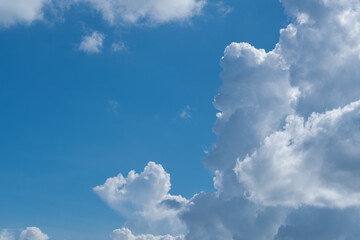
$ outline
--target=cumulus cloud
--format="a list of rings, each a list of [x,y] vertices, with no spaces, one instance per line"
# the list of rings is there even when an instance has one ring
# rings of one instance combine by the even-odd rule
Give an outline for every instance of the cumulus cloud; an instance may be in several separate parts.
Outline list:
[[[303,1],[283,0],[286,11],[295,17],[295,21],[280,32],[280,39],[274,50],[268,52],[254,47],[247,43],[232,43],[226,48],[221,63],[224,70],[222,74],[223,85],[215,99],[214,104],[219,111],[214,129],[218,138],[216,143],[204,161],[208,168],[215,170],[214,185],[217,190],[217,194],[203,194],[191,199],[192,206],[181,215],[188,228],[186,239],[279,239],[283,240],[308,239],[354,239],[358,234],[358,220],[350,214],[359,212],[360,201],[359,170],[360,165],[359,150],[360,123],[359,112],[360,87],[359,56],[360,32],[356,26],[360,26],[360,3],[356,1],[309,0]],[[270,210],[274,212],[261,219],[261,224],[257,222],[262,213]]]
[[[13,233],[12,233],[6,229],[4,229],[0,231],[0,240],[15,240],[15,237],[13,235]]]
[[[8,27],[18,23],[23,24],[30,24],[35,21],[43,19],[44,14],[43,11],[44,6],[50,1],[48,0],[0,0],[0,27]]]
[[[284,130],[275,132],[265,139],[263,144],[251,155],[242,160],[238,160],[235,170],[240,180],[250,191],[249,198],[264,205],[286,205],[293,206],[310,205],[324,207],[335,207],[342,208],[360,205],[360,187],[359,183],[360,163],[359,157],[360,153],[360,129],[358,124],[360,120],[360,100],[341,108],[326,112],[322,114],[313,113],[305,122],[304,118],[292,115],[287,118]]]
[[[49,239],[48,235],[43,233],[39,228],[35,227],[27,227],[26,229],[22,231],[20,235],[19,240],[47,240]]]
[[[172,21],[183,21],[187,20],[195,15],[199,14],[205,3],[205,0],[130,0],[77,0],[81,2],[86,2],[102,14],[103,18],[111,24],[128,23],[133,24],[141,22],[149,22],[153,24],[165,23]]]
[[[144,234],[136,236],[132,234],[132,232],[127,228],[123,228],[114,230],[111,236],[112,240],[182,240],[185,238],[182,236],[176,236],[176,237],[169,235],[160,236],[156,236],[149,234]]]
[[[82,39],[82,41],[79,46],[79,50],[89,53],[100,53],[103,47],[103,42],[105,38],[105,35],[96,31],[94,31],[91,35],[85,36]]]
[[[42,232],[39,228],[35,227],[27,227],[26,229],[21,232],[19,238],[15,238],[13,233],[9,231],[6,229],[1,230],[0,233],[0,240],[13,240],[17,239],[22,240],[48,240],[50,239],[48,235]]]
[[[123,215],[128,218],[127,226],[136,232],[147,232],[155,234],[163,234],[165,233],[176,234],[184,232],[184,227],[176,215],[183,207],[187,203],[186,199],[180,196],[174,196],[169,193],[171,187],[170,180],[170,175],[164,170],[162,166],[153,162],[149,162],[142,173],[137,173],[134,171],[130,171],[126,178],[121,174],[117,175],[116,177],[108,178],[104,184],[94,188],[94,190],[109,206],[118,211]]]
[[[221,63],[223,70],[221,76],[223,84],[213,103],[218,112],[214,130],[218,138],[204,161],[205,165],[216,173],[213,180],[216,193],[199,193],[189,200],[184,200],[180,208],[163,220],[170,221],[171,216],[185,224],[186,228],[182,232],[187,240],[240,240],[244,239],[263,240],[289,240],[356,239],[359,235],[360,187],[360,99],[360,2],[352,0],[281,0],[287,13],[295,20],[281,31],[279,41],[271,52],[258,49],[248,43],[233,43],[226,47]],[[158,211],[158,206],[164,206],[170,187],[169,179],[162,168],[156,175],[165,181],[151,181],[149,198],[160,204],[143,205],[142,201],[126,197],[133,189],[142,200],[142,189],[129,184],[135,173],[131,173],[127,178],[121,176],[104,184],[115,186],[115,202],[120,200],[120,204],[109,204],[116,208],[126,202],[134,212],[143,213],[151,209]],[[145,170],[134,179],[144,179],[151,171]],[[136,239],[136,235],[128,234],[122,228],[121,233],[129,235],[131,239]]]

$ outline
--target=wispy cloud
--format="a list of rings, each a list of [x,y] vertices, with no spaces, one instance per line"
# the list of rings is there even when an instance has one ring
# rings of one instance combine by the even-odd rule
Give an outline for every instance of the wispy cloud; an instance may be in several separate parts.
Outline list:
[[[234,9],[224,3],[225,2],[221,1],[217,3],[216,2],[216,6],[219,12],[224,16],[225,16],[232,12],[233,10]]]
[[[118,102],[119,101],[113,100],[109,100],[108,103],[110,111],[115,112],[113,113],[117,113],[119,109],[120,105]]]
[[[126,48],[125,44],[123,43],[125,42],[123,42],[119,41],[121,42],[116,42],[112,43],[112,50],[113,52],[117,52],[124,51]]]
[[[181,114],[180,112],[179,116],[184,119],[188,118],[187,119],[191,118],[190,110],[191,110],[190,106],[188,105],[183,109],[182,108]]]

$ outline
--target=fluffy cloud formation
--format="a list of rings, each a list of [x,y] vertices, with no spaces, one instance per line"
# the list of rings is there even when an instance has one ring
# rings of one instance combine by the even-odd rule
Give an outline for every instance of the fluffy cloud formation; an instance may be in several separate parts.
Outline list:
[[[48,240],[50,239],[48,235],[43,233],[39,228],[35,227],[28,227],[20,233],[19,240]],[[0,230],[0,240],[15,240],[13,233],[5,229],[4,228],[1,232]]]
[[[344,107],[321,114],[313,113],[305,123],[304,118],[297,116],[288,116],[284,130],[276,132],[267,137],[261,147],[243,160],[239,160],[235,169],[240,181],[250,190],[249,198],[264,205],[286,205],[293,206],[310,205],[324,207],[335,207],[342,208],[360,205],[360,163],[359,159],[360,153],[360,100]]]
[[[360,24],[360,2],[350,0],[338,1],[309,0],[303,1],[283,0],[286,11],[294,16],[296,21],[280,32],[280,41],[272,51],[268,52],[253,47],[247,43],[233,43],[227,47],[221,62],[224,70],[222,74],[223,84],[213,105],[220,111],[214,130],[219,138],[205,161],[208,167],[215,170],[214,185],[218,192],[214,195],[208,194],[192,199],[192,206],[181,216],[188,228],[186,239],[279,239],[283,240],[310,239],[354,239],[358,234],[358,219],[351,215],[359,212],[360,200],[359,172],[360,166],[359,152],[360,128],[359,124],[360,74],[358,66],[360,62],[360,33],[357,28]],[[271,209],[275,212],[261,218],[261,213]],[[213,223],[210,232],[205,224]],[[259,218],[264,219],[261,224],[257,223]]]
[[[26,229],[22,231],[20,235],[19,240],[47,240],[49,239],[48,235],[43,233],[39,228],[35,227],[27,227]]]
[[[121,228],[121,229],[115,229],[111,235],[112,240],[183,240],[184,238],[185,237],[181,236],[174,237],[170,235],[159,236],[155,236],[150,234],[144,234],[136,236],[132,234],[132,233],[129,229],[125,228]]]
[[[12,233],[5,229],[4,229],[0,231],[0,240],[15,240],[15,239]]]
[[[294,18],[294,22],[281,30],[279,42],[272,51],[259,50],[247,43],[232,43],[225,50],[221,63],[224,70],[222,74],[223,85],[213,103],[219,111],[214,129],[218,138],[204,162],[207,167],[215,172],[214,183],[217,193],[201,193],[186,201],[174,216],[186,225],[185,240],[241,240],[245,239],[262,240],[300,240],[357,239],[359,235],[360,187],[360,99],[360,2],[352,0],[282,0],[285,10]],[[157,196],[158,189],[163,189],[161,196],[166,196],[170,188],[169,181],[161,181],[151,186],[151,196]],[[145,206],[134,208],[135,212],[146,208],[151,209],[160,205],[152,203],[152,207]],[[163,197],[154,197],[159,204]],[[127,183],[131,177],[119,181]],[[129,198],[132,206],[137,201]],[[137,237],[129,234],[131,240]],[[141,197],[141,189],[136,193]],[[126,235],[124,229],[118,231]],[[163,220],[169,221],[170,217]]]
[[[161,234],[168,233],[176,235],[184,231],[184,227],[177,216],[178,213],[188,201],[180,196],[174,196],[168,193],[171,187],[170,180],[170,175],[166,173],[162,166],[150,161],[141,174],[134,171],[130,171],[126,178],[121,174],[115,177],[108,178],[104,184],[94,188],[94,191],[106,202],[113,208],[128,218],[126,226],[137,232],[147,232],[155,234]]]
[[[44,14],[43,11],[44,6],[50,1],[48,0],[0,0],[0,27],[8,27],[18,23],[27,24],[31,24],[33,21],[42,19]]]
[[[133,24],[141,22],[149,22],[153,24],[165,23],[172,21],[184,21],[189,19],[195,15],[199,14],[205,3],[205,0],[77,0],[80,2],[86,2],[102,14],[103,18],[111,24],[128,23]]]
[[[105,35],[96,31],[94,31],[91,35],[87,36],[85,36],[82,38],[82,42],[80,43],[79,50],[89,53],[100,53],[103,46],[103,42],[105,38]]]

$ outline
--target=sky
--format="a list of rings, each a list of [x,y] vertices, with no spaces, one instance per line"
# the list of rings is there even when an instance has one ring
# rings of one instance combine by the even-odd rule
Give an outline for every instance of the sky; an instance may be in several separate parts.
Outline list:
[[[360,1],[352,0],[130,0],[0,0],[0,240],[305,240],[356,240],[360,233],[360,127]]]

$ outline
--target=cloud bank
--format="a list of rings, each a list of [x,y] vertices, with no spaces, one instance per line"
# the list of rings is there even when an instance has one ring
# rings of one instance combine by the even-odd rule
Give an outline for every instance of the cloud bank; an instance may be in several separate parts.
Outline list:
[[[185,201],[173,217],[181,220],[186,227],[183,232],[186,240],[241,240],[245,239],[262,240],[302,240],[357,239],[359,235],[360,179],[360,80],[360,2],[353,0],[282,0],[285,9],[294,21],[281,31],[278,43],[270,53],[246,43],[232,43],[227,47],[221,60],[223,84],[213,104],[219,112],[214,129],[218,139],[204,161],[205,165],[215,173],[214,182],[216,193],[200,193]],[[127,183],[133,179],[145,179],[146,174],[131,174],[125,179],[119,176],[116,184],[105,184],[125,193],[117,193],[116,205],[100,194],[111,206],[122,209],[124,198],[131,207],[138,212],[143,213],[155,208],[169,195],[170,185],[168,175],[162,171],[151,171],[153,179],[164,179],[151,182],[145,195],[154,202],[148,206],[128,196],[127,192],[135,192],[142,200],[143,189]],[[129,235],[128,239],[138,239],[123,228],[120,233]],[[137,229],[143,233],[154,234],[150,229]],[[158,165],[152,163],[153,168]]]

